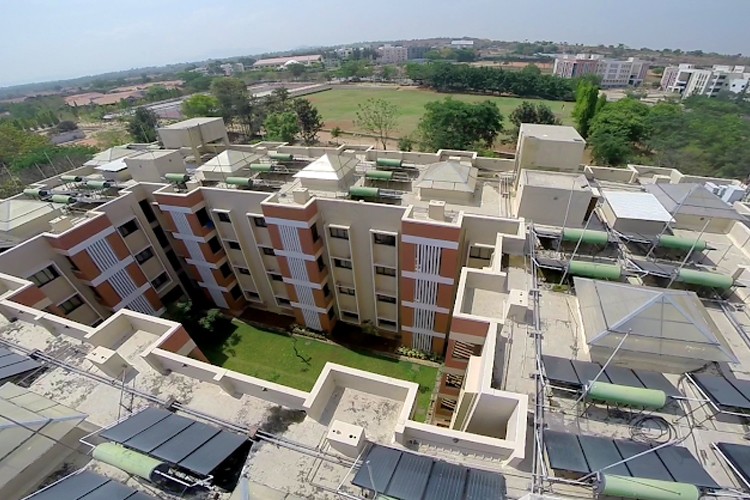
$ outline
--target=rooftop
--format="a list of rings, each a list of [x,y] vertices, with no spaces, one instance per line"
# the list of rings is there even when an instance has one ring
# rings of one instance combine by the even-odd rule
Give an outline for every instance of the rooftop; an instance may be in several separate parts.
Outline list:
[[[705,217],[739,220],[745,219],[734,208],[709,191],[701,184],[690,183],[668,184],[645,184],[646,191],[654,195],[664,207],[668,211],[673,214],[695,215]]]
[[[21,197],[0,201],[0,231],[5,232],[11,232],[15,229],[46,215],[59,213],[60,209],[65,205],[62,204]]]
[[[604,197],[617,218],[667,222],[673,221],[671,215],[653,194],[649,193],[621,191],[607,190],[602,190]]]
[[[551,140],[571,142],[580,142],[585,143],[585,141],[574,127],[570,126],[547,125],[537,124],[532,124],[522,123],[519,135],[520,137],[529,136]]]
[[[563,173],[524,169],[522,173],[524,180],[523,184],[538,187],[542,187],[557,188],[565,190],[584,191],[590,191],[591,188],[588,181],[584,175],[578,174]]]
[[[178,122],[161,128],[173,130],[182,130],[209,123],[214,123],[218,121],[222,121],[222,117],[197,117]]]
[[[421,189],[430,189],[474,193],[477,181],[478,169],[470,165],[465,164],[455,160],[448,160],[429,165],[415,186]]]

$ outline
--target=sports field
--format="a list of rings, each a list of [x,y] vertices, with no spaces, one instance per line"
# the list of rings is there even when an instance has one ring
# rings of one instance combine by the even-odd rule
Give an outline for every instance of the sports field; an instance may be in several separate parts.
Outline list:
[[[398,136],[406,135],[414,131],[424,111],[424,105],[429,102],[443,99],[449,96],[455,99],[467,102],[476,102],[489,99],[495,102],[505,118],[505,126],[507,130],[512,126],[506,117],[524,100],[535,102],[538,100],[459,94],[445,94],[414,87],[393,87],[385,88],[379,87],[354,86],[347,88],[336,88],[332,90],[310,95],[306,97],[316,106],[322,115],[326,128],[340,127],[344,132],[362,132],[354,123],[358,105],[370,98],[384,99],[395,104],[398,108]],[[572,124],[571,113],[575,103],[556,101],[544,101],[565,124]]]

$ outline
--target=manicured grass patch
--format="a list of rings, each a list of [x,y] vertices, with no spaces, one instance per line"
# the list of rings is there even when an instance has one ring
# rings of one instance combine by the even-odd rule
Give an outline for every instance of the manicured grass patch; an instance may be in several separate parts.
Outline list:
[[[360,353],[343,347],[305,338],[289,337],[263,331],[239,321],[233,321],[232,325],[236,328],[223,344],[214,346],[201,346],[202,351],[212,363],[241,373],[305,391],[310,391],[327,361],[359,369],[418,383],[420,387],[416,412],[414,416],[417,420],[424,420],[428,409],[431,395],[437,379],[437,368]]]
[[[398,108],[398,135],[405,135],[414,131],[424,111],[424,105],[429,102],[443,99],[448,96],[464,102],[477,102],[489,99],[495,102],[505,118],[505,128],[509,129],[513,127],[508,120],[510,113],[524,100],[532,102],[543,102],[549,105],[553,112],[567,125],[572,125],[571,115],[574,103],[567,102],[460,94],[446,94],[412,87],[386,88],[351,87],[353,88],[335,88],[329,91],[314,94],[306,97],[317,107],[323,118],[326,128],[338,127],[347,132],[362,132],[355,124],[357,106],[370,98],[384,99],[395,104]]]

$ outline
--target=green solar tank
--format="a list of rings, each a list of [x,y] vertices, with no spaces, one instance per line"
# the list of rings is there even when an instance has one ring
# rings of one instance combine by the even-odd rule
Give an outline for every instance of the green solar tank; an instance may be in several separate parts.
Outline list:
[[[67,195],[63,195],[55,194],[57,195],[53,195],[50,199],[52,202],[59,203],[67,204],[74,203],[77,201],[75,197]]]
[[[379,166],[384,167],[401,168],[403,163],[402,160],[396,159],[380,158],[376,158],[376,165]]]
[[[90,180],[85,182],[85,186],[89,188],[98,189],[104,189],[109,188],[111,187],[111,183],[107,181]]]
[[[50,193],[46,190],[35,188],[28,188],[23,190],[23,194],[33,197],[43,197],[48,195]]]
[[[699,500],[701,494],[697,487],[691,484],[634,477],[628,477],[603,473],[599,475],[596,488],[596,492],[601,496],[648,500]]]
[[[269,172],[273,169],[271,164],[251,164],[250,166],[250,170],[254,172]]]
[[[677,280],[678,281],[683,283],[721,289],[727,289],[734,285],[734,279],[730,276],[717,273],[687,269],[684,268],[679,270]]]
[[[708,245],[706,241],[698,239],[683,238],[671,235],[665,235],[667,234],[659,236],[658,246],[666,248],[690,251],[692,247],[696,251],[702,251],[706,249]]]
[[[568,265],[568,271],[571,275],[587,277],[596,279],[619,280],[622,273],[621,267],[617,265],[595,263],[571,260]]]
[[[168,173],[164,176],[167,181],[168,181],[176,183],[184,183],[188,181],[189,179],[189,175],[185,174],[173,173]]]
[[[154,471],[161,469],[168,469],[168,466],[163,462],[148,456],[128,449],[118,444],[112,443],[102,443],[95,447],[92,453],[93,458],[131,474],[150,481],[154,481]]]
[[[393,176],[393,172],[389,171],[372,170],[366,172],[365,176],[369,179],[380,180],[391,180]]]
[[[59,178],[64,182],[79,182],[83,181],[81,176],[71,175],[63,175]]]
[[[225,181],[227,184],[248,187],[253,187],[253,180],[249,178],[237,177],[227,177]]]
[[[355,198],[378,198],[380,194],[379,188],[367,187],[351,187],[349,191],[350,197]]]
[[[293,154],[273,153],[269,154],[269,158],[273,160],[280,161],[290,161],[294,159]]]
[[[638,408],[655,409],[663,408],[666,404],[667,398],[664,391],[613,384],[604,382],[597,381],[590,384],[586,394],[589,399],[610,403],[620,404]]]
[[[609,241],[609,237],[608,233],[601,231],[587,230],[571,228],[566,228],[563,230],[562,237],[563,241],[567,241],[578,242],[579,240],[583,243],[598,245],[606,245]]]

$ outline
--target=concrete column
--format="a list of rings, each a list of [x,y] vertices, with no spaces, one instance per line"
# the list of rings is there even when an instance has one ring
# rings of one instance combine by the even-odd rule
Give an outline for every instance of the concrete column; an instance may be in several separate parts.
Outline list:
[[[224,392],[233,397],[238,399],[243,395],[237,391],[234,385],[231,380],[226,377],[226,369],[214,375],[213,381],[219,385]]]

